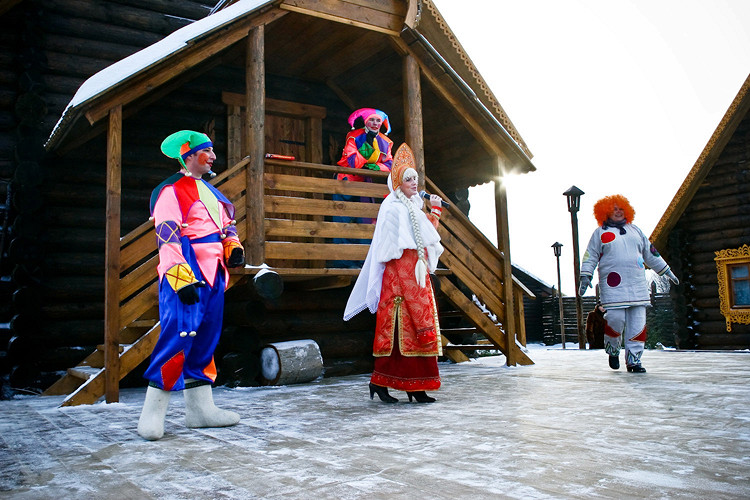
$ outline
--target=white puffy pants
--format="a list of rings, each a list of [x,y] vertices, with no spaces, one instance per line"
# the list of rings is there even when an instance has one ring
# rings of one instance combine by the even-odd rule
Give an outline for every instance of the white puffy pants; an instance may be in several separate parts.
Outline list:
[[[632,306],[627,308],[617,309],[608,309],[604,317],[606,321],[604,340],[605,344],[605,351],[611,356],[619,356],[622,340],[624,338],[626,366],[640,365],[647,335],[646,328],[646,306]]]

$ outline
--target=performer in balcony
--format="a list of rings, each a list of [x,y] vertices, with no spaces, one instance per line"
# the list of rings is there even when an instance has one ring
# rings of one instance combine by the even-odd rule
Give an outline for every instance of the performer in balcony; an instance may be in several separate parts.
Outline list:
[[[393,163],[392,150],[392,142],[387,136],[391,130],[389,119],[385,112],[372,108],[361,108],[350,115],[348,121],[352,129],[346,136],[342,157],[338,162],[339,166],[355,169],[365,169],[389,172]],[[373,202],[373,198],[341,194],[334,194],[331,198],[335,201],[362,202]],[[336,179],[347,181],[371,182],[371,178],[353,173],[338,173]],[[356,223],[373,223],[373,219],[344,216],[333,216],[333,222]],[[345,243],[356,244],[369,243],[369,240],[346,238],[334,238],[334,243]],[[360,267],[361,262],[343,261],[335,261],[334,267]],[[364,123],[364,128],[355,129],[355,124],[360,117]],[[380,132],[384,127],[386,132]]]
[[[441,384],[436,357],[443,354],[434,293],[428,272],[433,272],[443,251],[437,228],[442,211],[441,198],[435,195],[430,196],[430,214],[422,212],[423,200],[418,193],[418,179],[412,151],[404,143],[397,152],[388,181],[390,192],[383,202],[379,211],[372,242],[365,261],[346,306],[343,320],[348,320],[366,308],[377,314],[373,352],[375,364],[369,387],[371,400],[376,393],[383,402],[394,403],[398,400],[388,393],[388,388],[406,391],[410,402],[414,398],[420,403],[436,401],[425,392],[438,389]]]
[[[224,294],[228,281],[228,268],[244,266],[244,251],[236,233],[233,204],[212,185],[203,180],[202,176],[209,173],[216,158],[211,140],[203,133],[185,130],[172,134],[163,141],[161,148],[164,154],[179,161],[182,170],[167,179],[154,190],[151,197],[151,212],[155,223],[159,256],[159,310],[161,333],[152,354],[150,364],[144,375],[149,382],[137,432],[145,439],[156,440],[163,436],[164,423],[171,392],[184,390],[186,426],[191,427],[218,427],[235,425],[240,419],[237,413],[217,408],[213,401],[211,386],[217,375],[213,357],[222,327]]]
[[[628,372],[645,373],[641,361],[646,339],[646,307],[651,306],[649,289],[645,275],[645,264],[660,275],[665,275],[676,285],[679,281],[667,264],[640,229],[632,224],[635,212],[626,197],[618,194],[599,199],[594,206],[594,215],[600,227],[594,231],[582,260],[579,290],[581,296],[591,284],[594,270],[598,265],[598,270],[601,304],[606,310],[605,318],[604,347],[609,357],[609,365],[613,370],[620,367],[619,355],[623,337],[625,346],[625,359]]]

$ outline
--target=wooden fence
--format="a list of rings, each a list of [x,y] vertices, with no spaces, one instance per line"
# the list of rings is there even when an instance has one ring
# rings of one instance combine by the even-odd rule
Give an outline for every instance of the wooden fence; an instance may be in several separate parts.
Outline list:
[[[677,329],[671,301],[669,293],[656,293],[651,296],[652,307],[647,309],[647,323],[648,333],[647,348],[655,347],[658,342],[667,347],[676,347],[675,336]],[[545,345],[561,344],[561,340],[559,307],[557,297],[543,299],[542,308],[543,341]],[[564,322],[565,338],[566,342],[578,343],[575,297],[563,297]],[[583,324],[585,329],[585,323],[588,313],[593,310],[596,304],[596,297],[585,296],[583,300]]]

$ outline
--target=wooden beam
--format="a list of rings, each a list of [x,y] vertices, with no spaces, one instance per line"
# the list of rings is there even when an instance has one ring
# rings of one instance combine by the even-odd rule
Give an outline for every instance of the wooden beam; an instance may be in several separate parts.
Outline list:
[[[119,345],[118,334],[120,329],[119,318],[120,253],[121,209],[121,200],[122,130],[122,106],[118,105],[109,111],[109,124],[107,138],[107,173],[106,228],[105,279],[105,334],[104,339],[105,377],[105,394],[107,403],[119,402]]]
[[[423,135],[422,101],[419,65],[413,55],[407,54],[403,59],[403,90],[405,125],[405,141],[411,148],[414,154],[416,168],[419,178],[419,189],[424,188],[425,184],[424,140]]]
[[[504,279],[503,298],[506,312],[505,316],[506,322],[505,326],[507,346],[507,365],[510,366],[516,363],[514,358],[515,352],[516,327],[514,313],[514,298],[512,276],[512,267],[510,249],[507,196],[506,190],[502,180],[497,180],[495,184],[496,219],[498,240],[498,249],[503,253],[503,275]],[[498,175],[501,176],[503,172],[502,163],[502,158],[498,157]]]
[[[265,259],[264,248],[265,241],[264,218],[264,182],[263,178],[265,147],[264,122],[265,116],[265,81],[264,26],[260,25],[251,30],[247,38],[246,55],[246,94],[245,98],[246,120],[246,142],[250,159],[246,173],[247,193],[245,201],[246,205],[246,234],[245,245],[247,262],[252,265],[262,265]]]
[[[314,0],[285,0],[278,6],[282,9],[362,28],[395,36],[399,34],[403,25],[406,12],[398,8],[400,3],[392,0],[366,1]]]

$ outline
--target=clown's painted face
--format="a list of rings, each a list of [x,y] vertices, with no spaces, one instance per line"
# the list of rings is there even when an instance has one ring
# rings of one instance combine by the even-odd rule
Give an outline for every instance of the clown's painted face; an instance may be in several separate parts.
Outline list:
[[[624,209],[620,208],[616,203],[613,208],[613,211],[610,217],[615,222],[619,222],[625,220],[625,214]]]
[[[193,177],[199,178],[211,171],[213,163],[216,157],[212,147],[208,147],[196,152],[185,159],[186,167]]]
[[[382,118],[377,115],[370,115],[365,122],[365,126],[369,131],[376,132],[380,130],[382,123]]]

